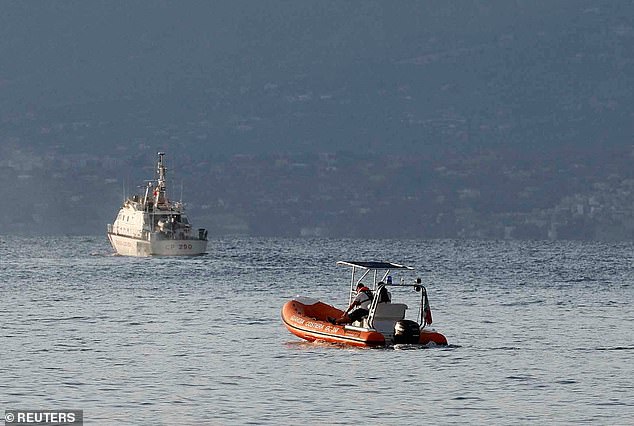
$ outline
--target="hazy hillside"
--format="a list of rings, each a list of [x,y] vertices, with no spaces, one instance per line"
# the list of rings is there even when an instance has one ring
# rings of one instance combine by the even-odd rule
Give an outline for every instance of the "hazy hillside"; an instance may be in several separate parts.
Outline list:
[[[269,181],[264,197],[270,200],[283,189],[293,173],[278,175],[259,165],[265,161],[318,166],[331,154],[336,167],[364,164],[382,168],[388,159],[400,165],[405,157],[418,159],[416,164],[447,170],[455,167],[472,177],[448,180],[430,169],[409,180],[383,182],[386,190],[406,199],[416,193],[417,206],[426,205],[425,196],[452,198],[475,180],[487,188],[503,188],[511,201],[496,209],[512,214],[539,208],[555,209],[562,199],[581,193],[572,176],[579,177],[575,166],[601,161],[583,169],[589,186],[605,184],[612,173],[618,177],[618,186],[632,176],[627,166],[634,134],[634,2],[569,0],[565,1],[392,2],[370,1],[341,2],[233,1],[228,2],[126,1],[3,2],[0,7],[0,160],[3,194],[25,203],[18,188],[45,187],[53,171],[64,189],[92,163],[101,160],[89,174],[92,188],[116,193],[103,179],[147,179],[157,149],[168,151],[182,173],[196,175],[196,181],[205,184],[206,196],[217,200],[219,191],[212,189],[218,168],[233,176],[228,188],[249,188],[246,178],[234,170],[236,154],[250,156],[258,180]],[[508,187],[508,174],[487,172],[487,168],[524,170],[534,176],[546,162],[552,168],[571,172],[553,175],[554,183],[538,183],[512,178],[520,186]],[[438,214],[451,211],[452,226],[426,227],[422,234],[455,235],[463,206],[450,204],[428,212],[435,222]],[[325,185],[316,172],[304,182],[308,188],[321,187],[328,201],[339,185],[355,179],[353,175],[339,175],[345,180]],[[253,230],[252,218],[263,213],[252,204],[231,212]],[[339,218],[305,218],[290,203],[285,210],[298,221],[326,222],[332,230]],[[487,207],[479,216],[482,223],[493,222]],[[478,189],[481,198],[468,208],[482,206],[486,191]],[[609,201],[622,211],[630,202]],[[528,199],[513,199],[515,193],[530,193]],[[356,185],[374,181],[369,174]],[[318,202],[313,209],[330,209]],[[285,220],[270,229],[284,228]],[[65,197],[58,209],[64,212]]]
[[[6,120],[21,124],[20,118],[29,110],[45,123],[81,121],[101,122],[100,132],[87,134],[91,143],[71,150],[110,150],[114,140],[155,139],[146,127],[182,126],[197,122],[208,139],[182,142],[186,145],[198,145],[201,151],[302,150],[341,147],[380,150],[395,147],[410,149],[445,143],[537,145],[567,141],[582,143],[623,143],[632,132],[634,61],[633,2],[546,1],[542,2],[405,2],[396,7],[390,2],[197,2],[80,2],[4,3],[0,23],[0,50],[5,63],[0,71],[4,135],[12,131]],[[40,142],[48,146],[51,137]]]

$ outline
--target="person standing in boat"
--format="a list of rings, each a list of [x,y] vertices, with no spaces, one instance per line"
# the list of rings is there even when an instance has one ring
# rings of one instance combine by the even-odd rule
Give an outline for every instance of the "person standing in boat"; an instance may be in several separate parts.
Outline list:
[[[346,324],[361,320],[369,315],[369,307],[373,299],[372,291],[362,283],[358,283],[356,288],[357,294],[344,313],[339,319],[328,318],[334,324]]]

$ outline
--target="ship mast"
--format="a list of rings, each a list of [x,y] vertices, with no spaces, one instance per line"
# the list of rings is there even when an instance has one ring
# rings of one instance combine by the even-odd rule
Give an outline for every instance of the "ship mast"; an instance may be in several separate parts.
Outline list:
[[[157,172],[159,176],[155,193],[155,204],[156,206],[167,203],[166,190],[166,177],[165,179],[167,169],[163,162],[163,156],[166,154],[163,152],[158,152],[159,157],[157,167]]]

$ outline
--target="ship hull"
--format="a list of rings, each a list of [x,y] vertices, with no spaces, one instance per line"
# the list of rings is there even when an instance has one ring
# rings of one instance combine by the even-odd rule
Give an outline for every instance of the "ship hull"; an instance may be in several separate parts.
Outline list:
[[[180,240],[169,239],[149,241],[130,237],[118,234],[108,233],[108,237],[112,246],[116,253],[120,255],[144,257],[147,256],[195,256],[205,254],[207,246],[207,240],[196,240],[192,239]]]

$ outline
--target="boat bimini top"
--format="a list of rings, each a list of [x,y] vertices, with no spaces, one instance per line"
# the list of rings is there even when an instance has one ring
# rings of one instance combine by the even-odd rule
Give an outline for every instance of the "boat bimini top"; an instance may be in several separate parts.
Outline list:
[[[353,300],[355,293],[357,283],[361,282],[371,274],[372,282],[372,286],[368,285],[372,291],[376,291],[380,282],[390,284],[392,284],[391,275],[390,276],[391,270],[413,270],[413,268],[403,265],[390,262],[376,261],[338,261],[337,265],[352,267],[352,273],[349,303]]]

